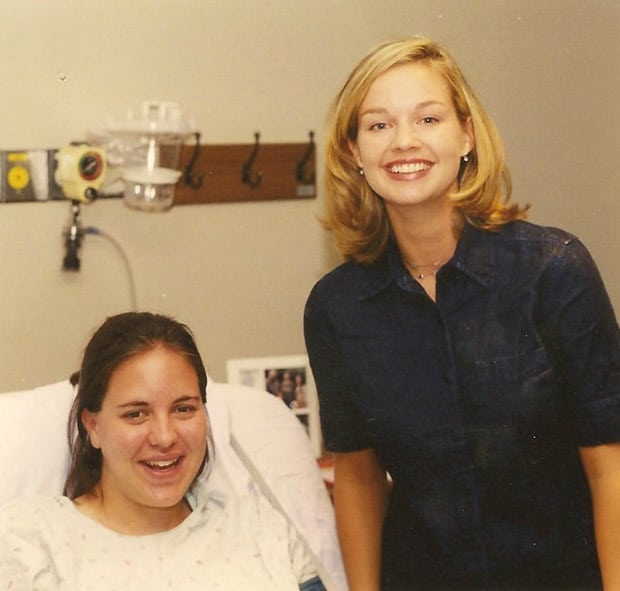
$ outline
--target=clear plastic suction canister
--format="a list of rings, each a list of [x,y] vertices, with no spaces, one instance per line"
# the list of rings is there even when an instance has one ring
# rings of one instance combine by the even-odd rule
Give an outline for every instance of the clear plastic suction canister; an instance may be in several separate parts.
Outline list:
[[[122,170],[123,191],[125,204],[132,208],[147,211],[164,211],[172,206],[176,184],[180,176],[179,166],[181,146],[193,133],[193,126],[185,120],[178,104],[173,102],[145,101],[137,115],[130,110],[125,118],[111,121],[100,136],[109,145],[110,161],[115,160]]]

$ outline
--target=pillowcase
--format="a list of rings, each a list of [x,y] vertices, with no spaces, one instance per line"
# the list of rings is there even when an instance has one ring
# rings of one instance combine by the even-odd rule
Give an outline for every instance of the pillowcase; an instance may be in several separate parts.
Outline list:
[[[57,495],[62,493],[70,462],[70,458],[67,435],[67,422],[75,390],[68,380],[27,390],[0,394],[0,470],[2,486],[0,486],[0,506],[15,497],[33,494]]]

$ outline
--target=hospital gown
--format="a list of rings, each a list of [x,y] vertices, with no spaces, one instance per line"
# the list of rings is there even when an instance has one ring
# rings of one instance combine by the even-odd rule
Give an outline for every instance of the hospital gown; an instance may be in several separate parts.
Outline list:
[[[298,591],[300,583],[313,579],[316,575],[310,556],[295,530],[287,522],[265,499],[254,494],[241,498],[202,492],[187,497],[194,510],[189,517],[174,529],[152,535],[130,536],[111,531],[78,511],[67,497],[40,497],[18,500],[0,509],[0,579],[3,589],[14,591],[46,590],[80,591],[174,590],[271,591]]]

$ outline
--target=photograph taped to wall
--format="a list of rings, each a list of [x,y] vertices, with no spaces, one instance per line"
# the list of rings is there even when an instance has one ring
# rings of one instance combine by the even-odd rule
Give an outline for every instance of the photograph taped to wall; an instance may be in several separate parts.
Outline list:
[[[229,383],[262,389],[279,398],[292,411],[308,433],[313,451],[316,457],[320,457],[322,453],[322,444],[319,418],[318,399],[315,385],[307,355],[291,355],[287,356],[255,358],[231,359],[227,361],[227,379]]]

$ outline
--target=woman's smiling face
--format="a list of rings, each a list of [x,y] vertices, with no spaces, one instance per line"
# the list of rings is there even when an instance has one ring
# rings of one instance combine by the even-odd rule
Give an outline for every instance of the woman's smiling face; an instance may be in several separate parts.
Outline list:
[[[350,148],[370,187],[383,198],[388,209],[420,204],[433,199],[443,198],[456,189],[461,158],[473,148],[473,136],[469,122],[464,124],[458,119],[448,84],[441,74],[429,65],[414,62],[393,67],[378,77],[372,84],[360,107],[358,118],[358,134],[356,140],[350,142]]]
[[[208,432],[206,411],[202,402],[197,375],[192,365],[182,353],[164,346],[157,346],[151,350],[132,356],[119,365],[111,375],[101,409],[98,413],[84,412],[82,418],[93,446],[102,450],[103,462],[100,490],[106,503],[114,502],[116,515],[128,512],[134,516],[140,510],[176,508],[184,501],[184,495],[193,482],[205,458]]]

